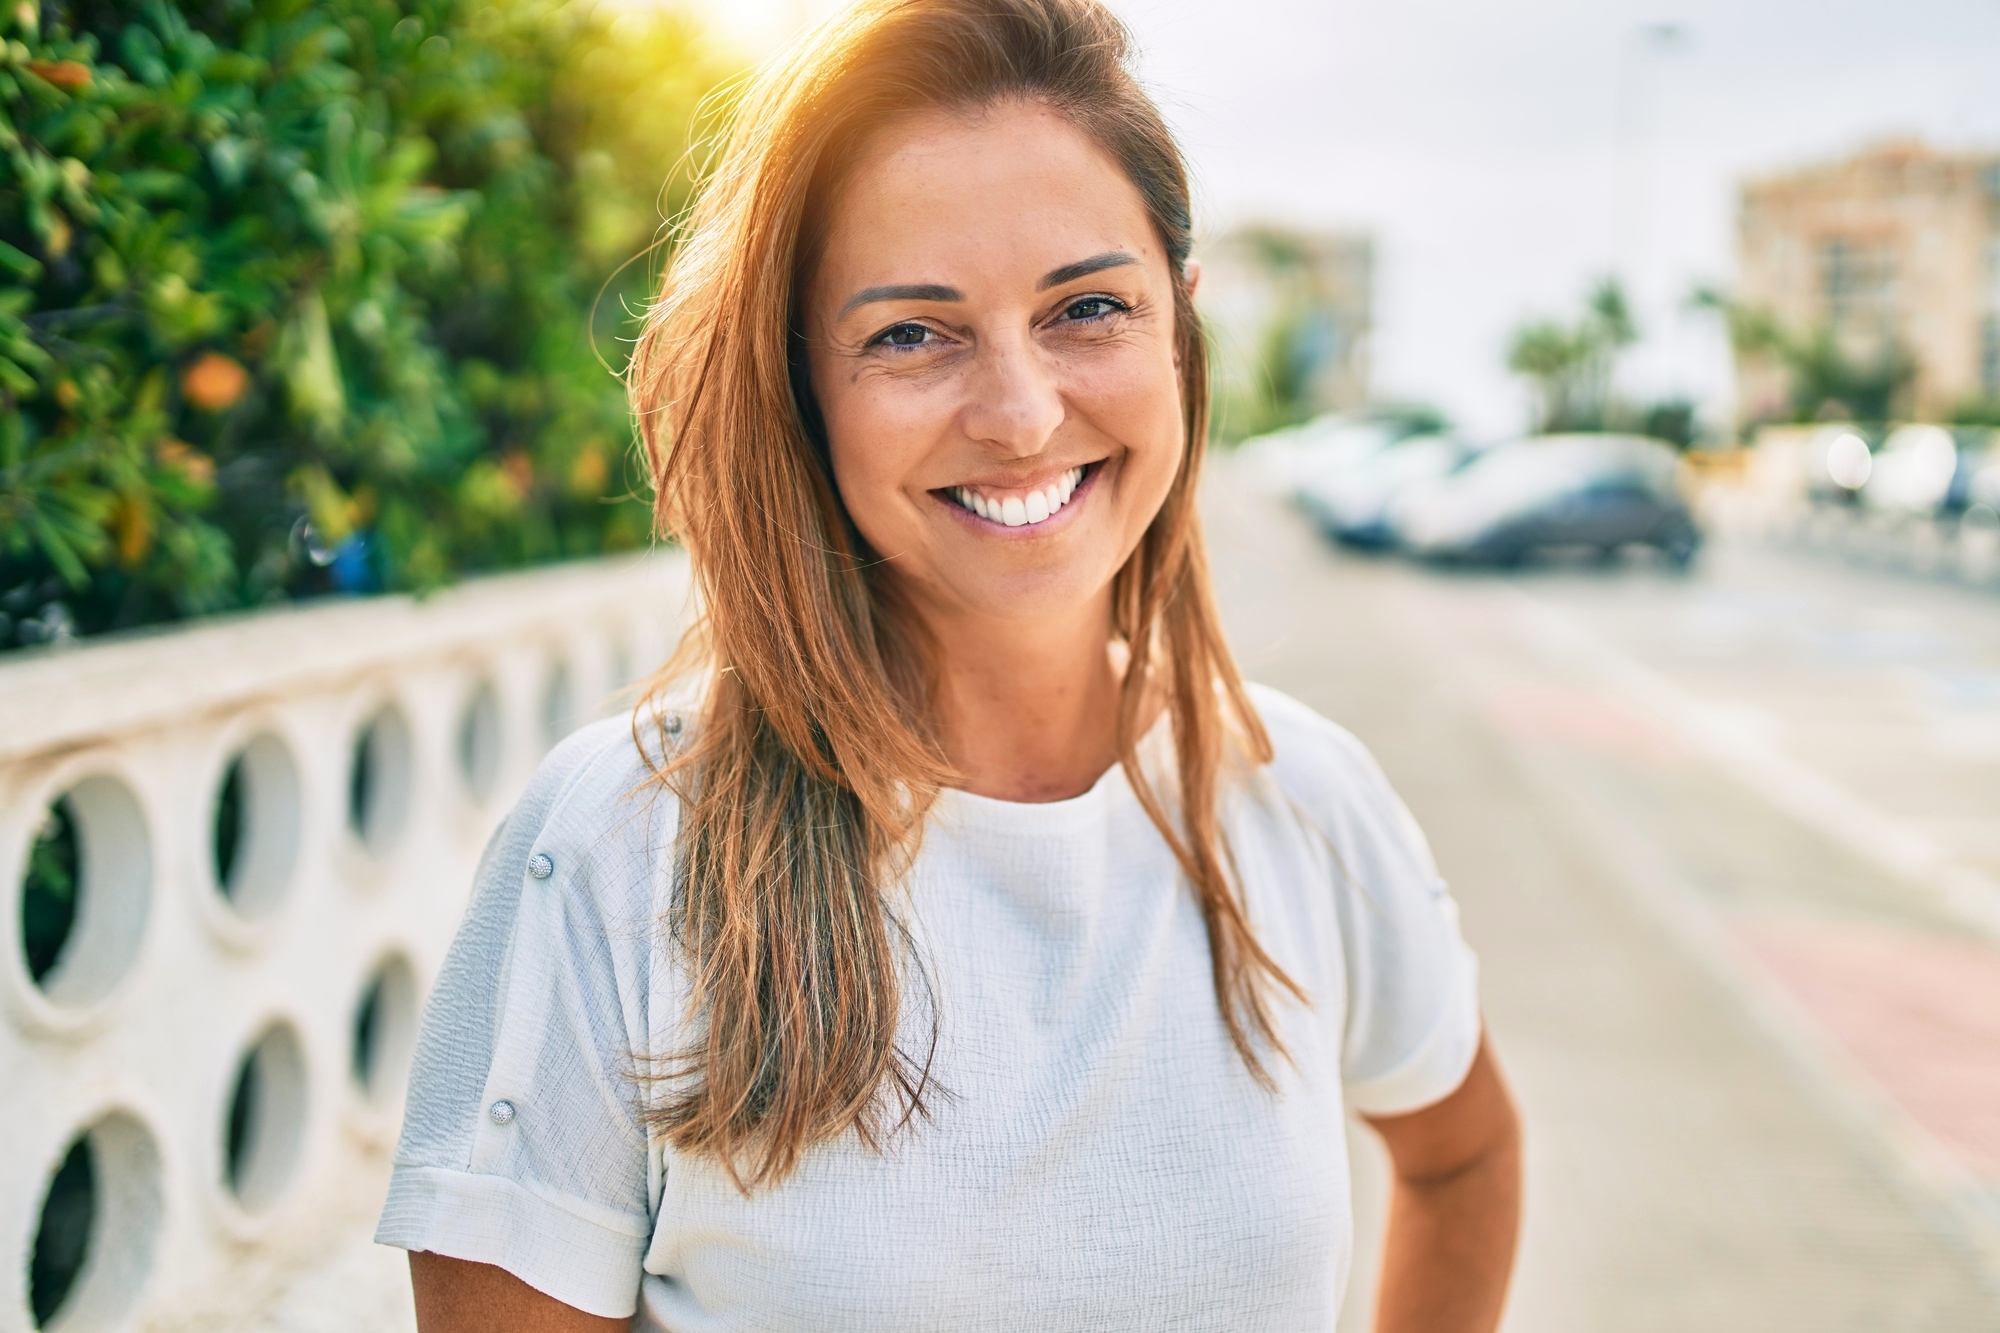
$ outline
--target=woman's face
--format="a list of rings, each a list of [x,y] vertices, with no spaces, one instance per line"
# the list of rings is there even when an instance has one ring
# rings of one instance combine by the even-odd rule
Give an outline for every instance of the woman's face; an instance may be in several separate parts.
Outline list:
[[[1180,462],[1183,437],[1170,266],[1133,184],[1095,142],[1040,104],[1008,103],[975,112],[925,110],[893,123],[873,137],[832,207],[824,255],[805,296],[810,376],[824,418],[838,492],[860,533],[931,616],[975,615],[1047,625],[1083,612],[1101,616],[1106,589],[1161,506]]]

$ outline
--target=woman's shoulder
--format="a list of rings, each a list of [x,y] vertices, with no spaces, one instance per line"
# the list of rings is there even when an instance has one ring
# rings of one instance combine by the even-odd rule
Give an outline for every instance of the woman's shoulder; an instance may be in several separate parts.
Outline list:
[[[1269,686],[1249,682],[1246,690],[1268,733],[1273,747],[1272,773],[1287,789],[1299,786],[1311,789],[1363,788],[1387,784],[1378,764],[1366,746],[1345,728],[1300,701]]]
[[[1272,742],[1273,758],[1265,772],[1291,805],[1337,843],[1372,837],[1423,848],[1423,836],[1373,754],[1351,732],[1300,701],[1267,686],[1250,684],[1247,690]]]
[[[679,714],[660,714],[643,710],[619,714],[585,725],[559,742],[542,760],[506,821],[505,839],[563,869],[587,865],[643,868],[670,846],[678,816],[678,800],[658,775],[680,727]]]

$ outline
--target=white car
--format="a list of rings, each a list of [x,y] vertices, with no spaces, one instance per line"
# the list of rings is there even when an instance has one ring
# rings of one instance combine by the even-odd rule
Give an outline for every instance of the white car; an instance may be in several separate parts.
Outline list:
[[[1949,428],[1930,424],[1908,424],[1891,431],[1880,451],[1874,454],[1859,493],[1862,504],[1871,510],[1925,517],[1937,515],[1950,501],[1961,463],[1959,446]]]
[[[1608,553],[1632,543],[1652,544],[1680,566],[1692,561],[1701,537],[1678,487],[1679,459],[1669,445],[1643,437],[1603,434],[1573,434],[1530,438],[1491,449],[1440,480],[1409,490],[1389,505],[1388,522],[1399,545],[1411,554],[1438,559],[1512,566],[1541,548],[1586,548]]]
[[[1390,506],[1401,494],[1441,479],[1461,467],[1476,451],[1464,440],[1442,434],[1411,436],[1348,464],[1305,479],[1296,489],[1296,499],[1329,538],[1364,549],[1379,549],[1393,544],[1394,533],[1387,517]]]
[[[1242,447],[1243,457],[1250,463],[1260,483],[1274,495],[1295,496],[1303,485],[1353,467],[1385,449],[1408,433],[1407,428],[1394,421],[1331,413],[1300,425],[1247,440]]]

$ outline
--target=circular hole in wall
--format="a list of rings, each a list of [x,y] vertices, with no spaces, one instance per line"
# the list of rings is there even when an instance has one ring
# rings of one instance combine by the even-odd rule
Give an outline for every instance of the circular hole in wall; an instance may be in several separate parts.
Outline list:
[[[43,1195],[28,1265],[28,1297],[35,1329],[102,1327],[115,1322],[127,1311],[147,1275],[162,1216],[159,1161],[154,1141],[143,1125],[126,1113],[114,1111],[73,1139],[54,1169]]]
[[[358,1086],[373,1101],[385,1100],[402,1086],[416,1032],[417,1000],[415,973],[407,960],[398,955],[385,959],[368,977],[354,1014],[351,1071]]]
[[[22,942],[29,973],[38,985],[44,981],[64,952],[74,933],[80,887],[80,831],[67,795],[50,804],[32,842],[22,884]]]
[[[475,801],[482,802],[490,795],[498,772],[500,756],[500,716],[496,692],[489,681],[481,681],[468,699],[460,718],[458,732],[458,758],[460,771],[468,792]]]
[[[297,1163],[304,1135],[306,1104],[306,1072],[302,1048],[295,1030],[280,1022],[263,1031],[239,1064],[225,1118],[225,1181],[234,1197],[250,1212],[265,1210],[281,1196]]]
[[[566,663],[559,661],[554,665],[544,688],[541,711],[545,745],[552,747],[567,735],[574,727],[574,700],[570,673]]]
[[[300,807],[299,774],[288,749],[276,736],[266,733],[254,738],[231,758],[216,794],[212,830],[213,868],[216,882],[226,899],[242,915],[254,919],[268,915],[283,900],[298,850]]]
[[[400,711],[390,705],[373,714],[356,733],[350,766],[348,811],[351,830],[372,853],[385,852],[401,831],[406,820],[411,792],[412,743],[409,728]]]
[[[95,1158],[87,1134],[74,1139],[48,1186],[39,1215],[29,1269],[29,1295],[31,1311],[37,1329],[46,1327],[76,1288],[88,1255],[97,1212]]]
[[[32,841],[20,886],[20,919],[22,950],[29,975],[47,997],[60,1005],[86,1005],[108,994],[128,970],[141,942],[149,909],[151,869],[149,839],[137,801],[123,784],[105,775],[85,779],[50,803]]]

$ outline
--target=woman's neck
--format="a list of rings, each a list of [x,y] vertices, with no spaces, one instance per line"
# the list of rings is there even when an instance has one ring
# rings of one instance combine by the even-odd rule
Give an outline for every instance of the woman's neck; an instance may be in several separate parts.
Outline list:
[[[938,660],[938,709],[941,739],[964,789],[979,795],[1016,802],[1048,802],[1082,795],[1117,761],[1117,720],[1122,673],[1111,647],[1109,595],[1060,618],[1028,625],[969,615],[927,616]]]

